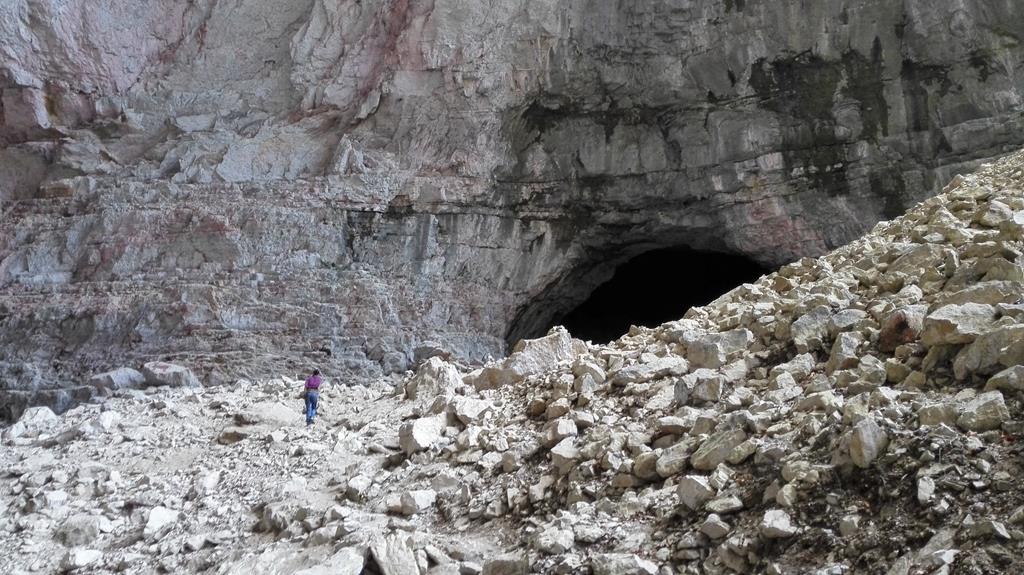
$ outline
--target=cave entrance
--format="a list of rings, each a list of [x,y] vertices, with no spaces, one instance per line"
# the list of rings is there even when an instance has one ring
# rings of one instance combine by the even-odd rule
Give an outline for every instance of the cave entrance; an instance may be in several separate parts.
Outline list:
[[[682,317],[689,308],[707,304],[738,285],[751,282],[770,271],[755,261],[744,256],[696,250],[676,247],[645,252],[618,266],[609,280],[598,286],[584,302],[559,318],[553,323],[564,325],[574,337],[599,343],[606,343],[624,335],[631,325],[653,327]]]

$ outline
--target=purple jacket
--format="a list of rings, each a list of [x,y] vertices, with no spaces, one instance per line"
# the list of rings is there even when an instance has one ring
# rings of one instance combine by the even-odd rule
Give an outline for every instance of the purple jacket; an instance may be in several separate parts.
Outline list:
[[[323,379],[319,376],[311,376],[306,380],[305,385],[305,390],[310,390],[317,391],[321,385]]]

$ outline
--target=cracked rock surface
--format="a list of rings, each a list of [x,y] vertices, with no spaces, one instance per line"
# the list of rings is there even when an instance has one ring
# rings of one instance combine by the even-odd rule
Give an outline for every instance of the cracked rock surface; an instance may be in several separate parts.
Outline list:
[[[1008,334],[1024,323],[1024,154],[1016,154],[952,182],[944,192],[824,258],[800,260],[657,328],[638,328],[606,346],[575,341],[561,328],[519,346],[509,358],[477,368],[434,358],[413,373],[372,380],[365,386],[325,385],[322,415],[313,427],[303,426],[298,380],[269,376],[218,387],[166,385],[118,389],[110,397],[55,415],[44,406],[30,409],[0,434],[0,572],[17,573],[63,570],[93,573],[201,572],[206,573],[658,573],[991,573],[1020,571],[1024,544],[1021,457],[1024,348]],[[162,365],[163,372],[187,375],[182,366]]]

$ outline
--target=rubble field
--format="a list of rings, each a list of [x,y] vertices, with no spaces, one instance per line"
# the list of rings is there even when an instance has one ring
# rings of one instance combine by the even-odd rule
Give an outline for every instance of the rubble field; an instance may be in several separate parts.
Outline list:
[[[389,574],[510,575],[529,572],[657,575],[739,573],[800,574],[884,573],[889,575],[1010,573],[1024,570],[1024,500],[1021,468],[1024,367],[1024,154],[1013,155],[951,182],[944,192],[823,258],[800,260],[657,328],[638,328],[608,345],[588,345],[558,327],[541,339],[521,341],[509,357],[479,368],[433,357],[409,373],[350,387],[326,384],[316,425],[304,426],[300,380],[277,376],[204,389],[184,365],[157,363],[98,375],[90,381],[105,397],[57,416],[46,407],[32,408],[3,432],[0,453],[0,573],[32,573]]]

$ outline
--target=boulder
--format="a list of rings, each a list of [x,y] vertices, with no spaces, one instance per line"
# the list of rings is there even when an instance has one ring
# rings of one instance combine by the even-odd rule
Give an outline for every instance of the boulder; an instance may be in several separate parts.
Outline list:
[[[400,501],[401,509],[402,514],[409,516],[421,513],[433,507],[437,497],[437,493],[434,490],[428,489],[422,490],[412,490],[402,494]]]
[[[753,334],[747,329],[735,329],[727,331],[704,335],[687,346],[687,358],[695,367],[716,368],[723,366],[732,358],[749,348],[754,340]]]
[[[620,553],[604,553],[595,555],[591,560],[591,568],[594,575],[655,575],[659,572],[657,565],[650,561],[641,558],[634,554]]]
[[[791,518],[788,513],[782,510],[775,509],[767,511],[764,515],[759,527],[760,534],[767,539],[778,539],[792,537],[799,531],[793,524]]]
[[[947,403],[934,403],[921,407],[917,412],[919,424],[923,426],[933,426],[942,424],[949,425],[953,425],[957,419],[957,411],[954,405]]]
[[[727,460],[734,448],[741,444],[747,437],[745,431],[738,429],[733,429],[717,433],[706,440],[691,457],[690,461],[692,466],[697,470],[710,471]]]
[[[839,334],[832,347],[829,359],[826,365],[826,373],[831,374],[838,370],[849,369],[858,366],[859,360],[858,349],[864,339],[860,333],[853,332]]]
[[[144,385],[146,378],[144,374],[134,369],[125,367],[121,367],[110,371],[94,375],[89,380],[90,385],[98,389],[105,389],[112,390],[140,388]]]
[[[887,433],[872,418],[865,418],[854,426],[850,442],[850,456],[856,466],[866,469],[888,447],[889,439]]]
[[[575,533],[570,529],[562,529],[555,527],[549,527],[539,531],[535,536],[533,540],[533,546],[543,553],[550,555],[556,555],[564,553],[574,548],[575,544]]]
[[[443,414],[432,416],[422,417],[402,425],[399,430],[399,446],[406,454],[410,454],[428,449],[441,438],[447,422],[447,417]]]
[[[686,373],[689,368],[689,364],[685,358],[674,356],[656,358],[649,362],[643,362],[623,368],[613,375],[612,384],[619,386],[624,386],[629,384],[647,382],[670,376],[678,376]]]
[[[791,336],[797,350],[801,354],[816,350],[821,348],[828,331],[828,324],[832,314],[829,308],[824,306],[818,306],[796,319],[790,327]]]
[[[406,398],[413,400],[425,399],[430,400],[436,397],[454,393],[455,389],[462,385],[462,379],[456,367],[450,364],[439,357],[431,357],[419,367],[415,374],[406,384],[404,389]]]
[[[1024,390],[1024,365],[1015,365],[999,372],[991,377],[987,382],[984,391],[988,392],[993,390],[1018,392]]]
[[[180,365],[158,361],[145,363],[142,370],[146,385],[151,386],[190,387],[200,387],[201,385],[198,379],[189,368]]]
[[[294,575],[359,575],[363,573],[367,552],[366,548],[350,547],[343,547],[321,564],[294,572]]]
[[[62,568],[66,571],[72,571],[81,570],[90,566],[95,567],[98,562],[102,559],[103,555],[102,551],[91,549],[72,549],[67,552],[61,562]]]
[[[409,535],[400,532],[389,535],[376,537],[371,540],[369,546],[371,555],[377,564],[381,575],[406,575],[420,573],[413,550],[409,540]]]
[[[580,457],[579,450],[575,447],[573,437],[567,437],[561,441],[551,449],[551,459],[553,464],[561,475],[568,474],[576,464]]]
[[[716,495],[716,490],[711,486],[707,477],[694,475],[688,475],[681,479],[677,487],[677,494],[681,502],[687,507],[692,510],[697,510]]]
[[[967,303],[956,305],[946,305],[928,314],[924,319],[921,340],[926,346],[933,346],[945,344],[963,344],[971,342],[991,328],[997,312],[993,306],[984,304]]]
[[[978,432],[997,429],[1011,417],[1004,401],[1001,391],[987,391],[970,400],[963,406],[956,423],[961,429]]]
[[[883,322],[879,334],[878,346],[881,351],[891,353],[900,345],[912,343],[918,341],[922,330],[927,309],[926,306],[916,305],[899,309],[890,314]]]
[[[44,434],[52,434],[61,421],[58,417],[50,408],[43,406],[38,406],[26,409],[18,420],[5,434],[8,439],[12,439],[23,436],[28,437],[34,437]]]
[[[478,424],[484,419],[487,413],[493,408],[493,404],[489,400],[478,399],[461,396],[455,396],[451,403],[452,407],[452,411],[458,420],[465,425]]]
[[[523,555],[511,553],[513,554],[505,554],[490,558],[484,562],[481,575],[526,575],[529,571],[529,562]]]
[[[975,340],[960,351],[955,358],[953,364],[954,374],[957,380],[964,381],[973,376],[984,377],[991,375],[998,371],[1004,366],[1003,362],[1009,350],[1018,342],[1024,341],[1024,325],[1013,325],[997,327],[979,335]],[[1004,365],[1012,365],[1012,360]]]
[[[578,430],[574,420],[564,417],[550,421],[546,424],[543,431],[543,438],[546,446],[550,448],[554,446],[566,438],[578,436]]]
[[[161,506],[157,506],[150,510],[143,533],[144,537],[158,537],[167,528],[176,523],[179,517],[179,513]]]
[[[520,381],[526,377],[544,372],[563,362],[572,361],[583,350],[564,328],[557,326],[550,330],[548,334],[542,338],[519,341],[507,359],[498,367],[485,368],[475,380],[475,386],[479,389],[493,389]]]
[[[56,538],[69,547],[79,547],[94,542],[99,535],[101,523],[101,517],[96,515],[84,514],[76,514],[67,518],[56,531]]]

